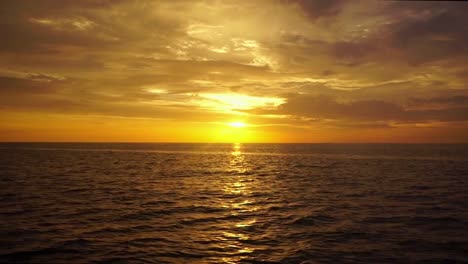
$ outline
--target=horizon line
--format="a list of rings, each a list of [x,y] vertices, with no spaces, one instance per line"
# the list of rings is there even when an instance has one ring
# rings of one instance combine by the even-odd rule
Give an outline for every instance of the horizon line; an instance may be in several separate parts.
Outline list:
[[[139,141],[0,141],[0,144],[30,143],[57,143],[80,144],[449,144],[453,145],[458,144],[468,144],[468,140],[467,142],[345,142],[347,141],[339,142],[191,142],[173,141],[169,142],[159,141],[151,141],[147,142]]]

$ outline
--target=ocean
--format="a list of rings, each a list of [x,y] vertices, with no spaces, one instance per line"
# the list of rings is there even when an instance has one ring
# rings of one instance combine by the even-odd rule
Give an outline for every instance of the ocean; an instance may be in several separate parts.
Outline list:
[[[445,144],[175,144],[99,143],[0,143],[0,263],[468,263],[468,145]]]

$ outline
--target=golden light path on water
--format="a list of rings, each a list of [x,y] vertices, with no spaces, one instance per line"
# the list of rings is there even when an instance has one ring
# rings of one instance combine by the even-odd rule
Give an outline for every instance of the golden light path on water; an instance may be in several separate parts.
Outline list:
[[[234,142],[230,158],[230,162],[227,169],[229,173],[225,178],[224,193],[228,196],[233,198],[223,201],[221,206],[231,210],[230,214],[234,217],[239,216],[239,214],[248,214],[259,210],[255,207],[250,206],[255,203],[255,199],[248,198],[252,192],[252,188],[255,182],[248,174],[249,166],[246,164],[245,155],[242,151],[242,145]],[[241,242],[251,239],[251,236],[247,234],[243,231],[250,228],[257,222],[256,218],[240,221],[234,221],[227,223],[227,229],[230,231],[224,231],[221,236],[222,246],[227,249],[233,249],[237,252],[231,257],[224,257],[220,260],[224,263],[236,263],[246,258],[255,250],[251,247],[246,246]]]

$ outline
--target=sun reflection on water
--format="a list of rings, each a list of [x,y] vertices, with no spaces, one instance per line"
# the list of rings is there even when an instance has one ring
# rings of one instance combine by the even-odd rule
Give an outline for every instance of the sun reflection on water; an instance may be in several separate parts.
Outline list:
[[[224,183],[223,189],[226,199],[220,199],[221,207],[229,208],[229,214],[234,217],[232,221],[226,223],[225,228],[228,230],[219,235],[222,242],[222,247],[226,249],[232,250],[232,256],[220,260],[225,263],[237,263],[248,258],[256,249],[245,244],[248,241],[253,239],[250,233],[257,221],[257,218],[248,216],[259,209],[255,206],[256,200],[251,196],[255,182],[249,173],[250,169],[246,161],[245,155],[242,151],[242,145],[239,143],[233,143],[230,159],[226,169],[228,174],[223,177]]]
[[[241,149],[241,144],[239,143],[234,143],[233,145],[233,149],[231,153],[233,156],[237,156],[236,157],[241,155],[242,154]]]
[[[242,152],[241,145],[240,143],[235,143],[234,142],[233,147],[231,154],[231,158],[229,166],[228,171],[234,174],[242,174],[248,171],[245,163],[245,156]]]

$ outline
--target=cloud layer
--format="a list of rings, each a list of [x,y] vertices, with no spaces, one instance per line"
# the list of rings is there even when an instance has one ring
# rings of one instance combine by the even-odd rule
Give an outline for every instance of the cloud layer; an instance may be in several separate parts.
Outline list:
[[[287,0],[269,1],[153,1],[108,0],[61,1],[6,0],[1,3],[0,20],[0,113],[5,141],[14,130],[29,121],[6,118],[18,113],[33,113],[45,122],[50,115],[115,117],[132,119],[145,118],[180,123],[214,124],[245,118],[255,127],[276,132],[278,140],[297,141],[315,141],[307,136],[308,131],[333,131],[341,141],[353,141],[353,134],[373,128],[388,135],[377,140],[390,141],[396,131],[411,133],[413,140],[427,132],[414,128],[431,127],[455,141],[467,141],[466,137],[458,136],[468,130],[468,29],[467,4],[462,2],[318,1]],[[428,141],[441,139],[428,137]]]

